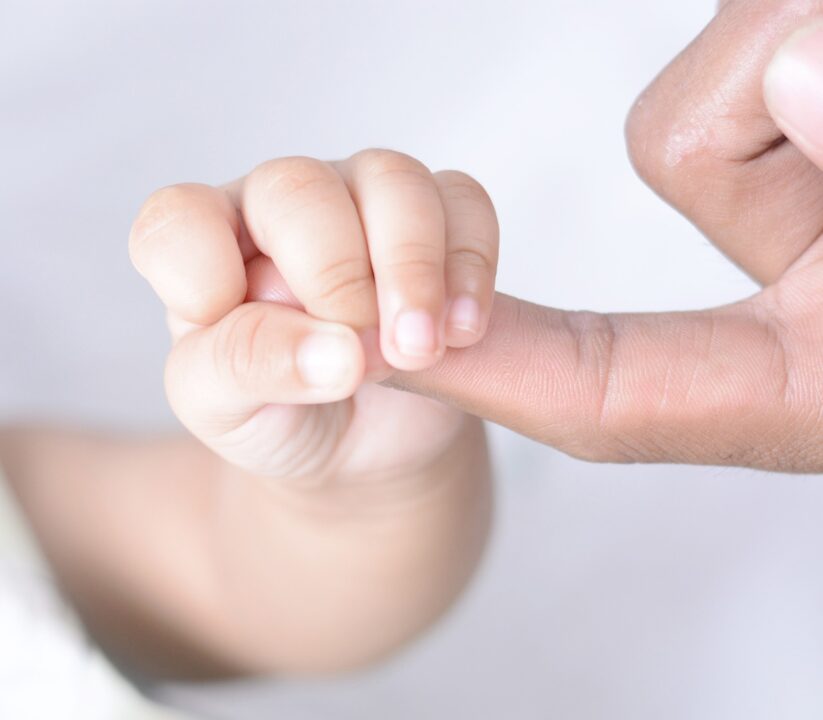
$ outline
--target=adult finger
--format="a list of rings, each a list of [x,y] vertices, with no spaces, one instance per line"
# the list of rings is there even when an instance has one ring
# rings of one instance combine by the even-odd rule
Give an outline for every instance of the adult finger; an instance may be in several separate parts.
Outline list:
[[[213,323],[241,303],[246,292],[246,280],[244,264],[237,240],[239,229],[237,211],[223,191],[206,185],[182,184],[161,189],[150,196],[139,212],[130,232],[129,253],[135,267],[149,282],[162,301],[173,314],[189,323],[204,324]]]
[[[556,311],[498,294],[487,334],[481,342],[467,349],[448,351],[440,364],[421,373],[397,373],[388,381],[392,386],[425,394],[504,425],[575,456],[598,461],[625,462],[676,462],[742,465],[793,471],[819,470],[823,463],[813,440],[820,435],[820,379],[814,364],[804,363],[803,343],[821,343],[809,323],[800,323],[803,334],[793,331],[772,295],[764,294],[742,303],[703,312],[632,315],[607,315]]]
[[[822,0],[732,0],[722,4],[716,18],[652,83],[637,100],[629,116],[626,132],[630,155],[638,172],[654,190],[690,219],[733,260],[761,283],[774,282],[823,231],[823,173],[783,136],[770,114],[763,99],[762,82],[765,69],[779,44],[797,28],[823,12]]]

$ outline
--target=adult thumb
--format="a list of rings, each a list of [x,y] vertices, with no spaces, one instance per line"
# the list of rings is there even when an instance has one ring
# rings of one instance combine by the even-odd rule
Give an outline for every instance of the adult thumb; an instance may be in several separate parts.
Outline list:
[[[823,170],[823,16],[805,24],[790,35],[779,47],[768,66],[763,79],[764,98],[769,111],[779,128],[791,142],[819,167]]]

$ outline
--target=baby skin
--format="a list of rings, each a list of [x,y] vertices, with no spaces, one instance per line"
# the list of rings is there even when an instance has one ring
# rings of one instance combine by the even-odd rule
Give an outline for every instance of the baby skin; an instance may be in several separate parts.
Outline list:
[[[452,604],[476,568],[488,532],[491,504],[488,458],[481,421],[434,400],[384,386],[397,371],[414,372],[435,366],[448,348],[466,348],[483,338],[492,307],[499,231],[492,202],[477,181],[457,171],[432,172],[410,156],[386,150],[367,150],[335,163],[299,156],[266,161],[244,177],[220,187],[186,183],[161,189],[147,199],[132,226],[129,256],[165,305],[172,342],[164,376],[169,403],[191,436],[129,439],[53,430],[8,430],[0,434],[0,449],[12,483],[66,591],[99,641],[124,663],[155,675],[196,676],[260,673],[327,673],[358,667],[384,657],[420,633]]]

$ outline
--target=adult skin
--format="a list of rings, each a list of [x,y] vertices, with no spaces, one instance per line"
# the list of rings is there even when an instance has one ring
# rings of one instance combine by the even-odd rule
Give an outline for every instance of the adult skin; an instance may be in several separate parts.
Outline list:
[[[583,459],[614,462],[674,462],[747,466],[791,472],[823,472],[823,370],[819,361],[823,342],[823,33],[823,2],[804,0],[728,0],[707,27],[651,84],[633,106],[625,129],[630,157],[640,176],[665,200],[687,217],[731,259],[764,287],[756,295],[732,304],[700,312],[648,314],[601,314],[559,311],[498,294],[487,336],[479,345],[450,353],[432,371],[394,376],[391,384],[444,400]]]

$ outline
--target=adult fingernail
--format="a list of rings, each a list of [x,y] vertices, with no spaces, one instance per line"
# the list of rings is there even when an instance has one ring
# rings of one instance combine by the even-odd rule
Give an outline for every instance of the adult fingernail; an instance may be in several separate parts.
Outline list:
[[[818,20],[797,31],[782,44],[768,66],[763,81],[764,96],[770,112],[781,128],[792,134],[793,139],[807,142],[816,146],[823,144],[823,21]]]
[[[448,320],[448,325],[455,330],[461,330],[476,334],[480,331],[480,310],[479,305],[476,299],[470,296],[459,296],[453,300],[449,309]]]
[[[351,340],[339,333],[321,331],[309,335],[300,343],[296,357],[297,368],[306,385],[320,389],[331,389],[345,384],[350,379],[355,362]]]
[[[417,357],[432,355],[437,351],[437,341],[435,327],[432,316],[427,312],[420,310],[409,310],[399,313],[395,320],[395,327],[394,338],[396,347],[403,355]]]

